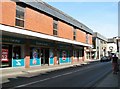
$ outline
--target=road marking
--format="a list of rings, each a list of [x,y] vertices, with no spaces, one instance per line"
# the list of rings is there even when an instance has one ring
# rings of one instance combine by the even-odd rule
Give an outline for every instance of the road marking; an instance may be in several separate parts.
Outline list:
[[[84,69],[81,69],[76,71],[66,73],[64,74],[59,75],[49,78],[48,78],[41,80],[36,81],[24,84],[10,88],[11,89],[13,89],[23,87],[34,84],[36,83],[45,81],[56,78],[67,75],[72,74],[76,72],[83,71]],[[90,67],[86,67],[85,69],[95,67],[93,66],[97,66],[95,65],[94,65]]]
[[[50,78],[45,78],[47,79],[40,80],[33,82],[21,85],[11,88],[10,89],[18,88],[27,86],[33,84],[40,82],[41,82],[52,79],[63,76],[71,74],[82,70],[77,70],[77,71],[65,73],[65,74],[58,75]]]

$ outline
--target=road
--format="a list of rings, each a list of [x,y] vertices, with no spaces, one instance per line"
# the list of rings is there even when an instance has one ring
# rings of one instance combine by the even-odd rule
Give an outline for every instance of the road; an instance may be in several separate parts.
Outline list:
[[[23,76],[21,76],[14,78],[9,78],[9,82],[4,83],[3,82],[2,87],[9,87],[13,89],[13,88],[30,87],[95,87],[96,84],[100,82],[100,80],[102,80],[110,71],[111,73],[112,68],[111,67],[111,62],[102,62],[104,63],[96,62],[98,63],[94,63],[83,66],[77,66],[65,69],[57,70],[58,71],[53,71],[41,74],[35,74]]]

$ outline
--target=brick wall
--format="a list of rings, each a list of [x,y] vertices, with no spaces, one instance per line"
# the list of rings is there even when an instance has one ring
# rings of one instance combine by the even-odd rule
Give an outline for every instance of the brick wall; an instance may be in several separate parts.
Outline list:
[[[2,17],[0,21],[1,24],[7,24],[5,25],[15,26],[15,22],[16,10],[16,3],[12,1],[8,0],[3,1],[5,2],[1,1],[0,2],[0,7],[3,7],[1,8],[0,8],[1,14],[0,12],[1,16],[0,17]]]
[[[78,29],[77,28],[76,40],[80,42],[86,43],[86,33]]]
[[[25,18],[24,26],[25,26],[24,28],[29,30],[42,33],[50,35],[53,35],[53,18],[44,14],[34,10],[28,7],[26,7],[25,10],[25,16],[24,20]],[[12,26],[15,26],[16,9],[16,3],[12,1],[8,0],[6,0],[10,2],[0,2],[0,6],[3,8],[0,8],[0,11],[2,11],[2,14],[0,14],[2,16],[2,20],[1,18],[0,23]],[[61,21],[58,21],[58,37],[64,38],[68,39],[73,40],[73,27]],[[81,43],[86,43],[86,32],[80,31],[82,30],[77,29],[76,37],[76,41],[83,42]],[[93,36],[89,35],[89,44],[92,44],[92,37]]]
[[[69,25],[63,22],[59,21],[58,22],[58,36],[64,38],[68,39],[73,40],[73,30],[72,26]]]
[[[25,29],[28,29],[36,32],[40,32],[46,34],[52,35],[53,33],[53,19],[52,18],[48,16],[38,12],[29,8],[26,8],[25,13]]]

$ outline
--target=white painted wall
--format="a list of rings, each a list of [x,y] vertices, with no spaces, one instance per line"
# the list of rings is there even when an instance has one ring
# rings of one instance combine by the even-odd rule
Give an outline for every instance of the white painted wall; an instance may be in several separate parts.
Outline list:
[[[107,52],[110,51],[110,46],[114,47],[113,48],[112,52],[115,53],[117,52],[117,44],[113,43],[108,43],[107,46]]]

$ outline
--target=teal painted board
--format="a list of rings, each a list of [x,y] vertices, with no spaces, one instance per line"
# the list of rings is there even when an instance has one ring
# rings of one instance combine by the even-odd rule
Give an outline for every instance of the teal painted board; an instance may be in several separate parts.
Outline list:
[[[61,51],[60,52],[60,56],[59,60],[60,64],[66,63],[70,63],[71,61],[70,57],[69,56],[69,51],[63,50]]]
[[[12,59],[12,67],[21,67],[25,66],[25,60],[23,59]]]
[[[42,65],[41,64],[41,59],[40,58],[36,58],[34,59],[30,59],[30,66]]]
[[[48,59],[50,60],[49,61],[50,65],[53,65],[54,63],[54,58],[52,57]]]
[[[61,58],[59,58],[60,64],[66,63],[70,63],[70,58],[69,57],[64,60]]]

